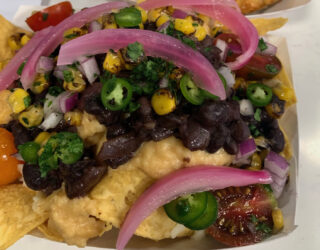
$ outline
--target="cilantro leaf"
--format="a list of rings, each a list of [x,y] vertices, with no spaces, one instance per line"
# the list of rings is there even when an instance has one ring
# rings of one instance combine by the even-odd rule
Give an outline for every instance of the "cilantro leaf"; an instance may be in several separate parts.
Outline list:
[[[254,118],[255,120],[260,122],[261,120],[261,109],[259,108],[257,108],[254,114]]]
[[[275,65],[271,64],[267,64],[265,67],[266,71],[270,73],[278,73],[279,71]]]
[[[30,96],[26,96],[23,100],[24,104],[26,108],[30,106],[31,102],[32,101]]]
[[[43,21],[47,21],[49,14],[44,12],[43,14],[42,12],[42,19]]]
[[[72,72],[68,70],[63,70],[63,76],[65,81],[68,82],[72,82],[74,79]]]
[[[135,62],[141,57],[144,55],[143,45],[137,42],[130,44],[127,46],[127,53],[130,58]]]
[[[259,41],[258,46],[261,52],[262,51],[263,51],[267,49],[268,47],[263,38],[260,38]]]
[[[51,96],[55,96],[55,97],[62,93],[64,91],[61,87],[57,86],[51,86],[50,88],[49,86],[48,92]]]
[[[17,74],[20,75],[21,75],[23,70],[26,63],[25,60],[19,67],[17,71]]]

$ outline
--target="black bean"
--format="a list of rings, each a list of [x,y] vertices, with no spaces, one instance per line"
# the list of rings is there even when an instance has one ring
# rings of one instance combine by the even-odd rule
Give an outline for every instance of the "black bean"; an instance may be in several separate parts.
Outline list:
[[[182,114],[182,115],[177,114],[173,113],[170,113],[170,114],[163,116],[159,117],[157,121],[158,126],[161,127],[169,129],[175,129],[179,127],[182,123],[187,121],[188,116]]]
[[[118,136],[122,135],[128,132],[126,127],[122,124],[114,124],[109,126],[108,125],[107,132],[107,138],[109,139],[114,138]]]
[[[140,106],[138,110],[137,109],[137,113],[141,119],[146,122],[152,119],[152,109],[151,104],[147,97],[140,97],[137,102],[141,105]]]
[[[134,152],[138,149],[142,141],[138,139],[134,133],[129,133],[111,139],[105,142],[102,147],[98,155],[97,154],[97,159],[99,162],[103,162],[107,160],[121,158]]]
[[[238,121],[233,122],[230,127],[231,135],[234,140],[238,143],[240,143],[246,140],[250,135],[250,131],[247,125],[244,121],[240,120],[236,120]]]
[[[209,145],[210,139],[210,132],[204,128],[197,122],[191,119],[189,119],[187,123],[182,124],[179,128],[179,133],[183,143],[185,147],[186,147],[192,151],[199,150],[204,150]]]
[[[211,131],[211,137],[209,145],[206,150],[210,153],[214,153],[220,149],[224,144],[226,140],[226,138],[230,136],[230,134],[229,130],[226,126],[222,125],[220,125],[216,127]]]
[[[41,175],[40,170],[38,165],[26,164],[24,164],[23,171],[23,176],[25,183],[30,189],[39,191],[45,189],[46,187],[46,179],[41,177]]]
[[[224,149],[227,153],[232,154],[232,155],[237,154],[238,150],[238,145],[234,139],[230,136],[231,137],[227,137],[225,143],[223,147],[224,147]]]
[[[265,136],[268,140],[271,148],[274,152],[279,153],[282,151],[283,151],[285,144],[285,139],[283,134],[281,130],[279,128],[277,129],[270,129],[265,135]]]
[[[228,115],[229,113],[228,117],[227,122],[231,122],[237,120],[241,119],[240,118],[240,106],[238,102],[233,100],[229,100],[231,101],[226,102],[228,109]]]
[[[62,180],[60,176],[59,177],[59,172],[56,170],[54,170],[49,172],[46,178],[46,182],[47,184],[46,188],[42,190],[46,195],[50,195],[52,193],[56,190],[60,189],[60,188],[62,184]]]
[[[225,101],[211,101],[207,102],[200,107],[198,114],[197,119],[203,126],[207,127],[214,126],[217,124],[225,123],[228,119],[228,113],[229,109]]]
[[[34,139],[34,137],[28,132],[31,132],[27,129],[16,120],[10,122],[9,126],[14,138],[15,145],[16,147],[20,145],[30,141]]]
[[[161,127],[158,127],[153,130],[152,129],[151,136],[153,141],[160,141],[164,139],[169,137],[174,134],[174,130]]]

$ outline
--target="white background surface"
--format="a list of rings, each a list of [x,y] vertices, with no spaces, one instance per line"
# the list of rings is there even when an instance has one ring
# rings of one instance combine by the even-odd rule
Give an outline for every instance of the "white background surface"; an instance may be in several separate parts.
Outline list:
[[[290,250],[294,249],[309,250],[320,250],[320,136],[320,0],[313,0],[310,4],[303,8],[297,9],[280,15],[290,18],[288,24],[283,28],[273,33],[287,38],[292,67],[294,83],[298,99],[298,108],[300,147],[300,155],[297,214],[296,219],[297,229],[286,237],[262,244],[249,247],[240,248],[244,250],[251,250],[255,249],[260,250]],[[68,247],[64,244],[50,242],[47,240],[36,238],[30,236],[26,236],[9,249],[11,250],[34,250],[79,249],[75,247]],[[0,13],[11,20],[18,6],[22,4],[39,5],[41,0],[9,0],[7,1],[1,0]],[[94,249],[89,247],[85,249]]]

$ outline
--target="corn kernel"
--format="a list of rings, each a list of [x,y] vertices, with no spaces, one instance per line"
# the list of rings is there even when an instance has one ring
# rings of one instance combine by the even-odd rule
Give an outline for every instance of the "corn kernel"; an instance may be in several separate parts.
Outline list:
[[[171,80],[175,80],[176,82],[180,82],[181,79],[185,73],[183,69],[179,68],[177,68],[173,70],[169,76],[169,77]]]
[[[74,112],[69,112],[65,113],[64,118],[65,121],[72,126],[79,126],[81,125],[82,117],[82,113],[79,111],[72,111]]]
[[[210,22],[210,18],[209,17],[202,14],[198,14],[198,16],[204,23],[209,24]]]
[[[156,20],[160,17],[162,10],[162,8],[159,8],[155,9],[148,11],[148,21],[151,22],[156,22]]]
[[[144,27],[143,23],[140,23],[139,25],[139,29],[142,29],[143,31]]]
[[[20,36],[18,35],[12,35],[8,40],[8,44],[12,51],[16,51],[20,49],[21,47],[20,40]]]
[[[49,87],[49,84],[46,79],[45,74],[39,74],[35,79],[31,87],[31,91],[36,94],[40,94],[41,93]]]
[[[170,20],[169,16],[167,14],[163,14],[157,19],[156,23],[157,27],[159,27]]]
[[[29,42],[30,38],[29,36],[25,35],[23,35],[20,41],[21,45],[24,46],[25,45]]]
[[[296,97],[293,89],[285,86],[283,85],[281,85],[278,87],[273,88],[274,95],[275,94],[276,94],[278,98],[285,101],[289,104],[291,104],[295,102]]]
[[[38,143],[39,145],[44,146],[48,140],[51,136],[51,134],[47,132],[42,132],[35,138],[34,142]]]
[[[18,118],[20,123],[24,126],[24,127],[29,128],[40,125],[43,119],[44,115],[43,107],[42,107],[39,105],[31,105],[27,110],[20,114]]]
[[[63,85],[64,89],[77,92],[81,92],[85,90],[86,84],[84,83],[72,82],[67,82],[65,81]]]
[[[118,53],[112,51],[109,51],[106,56],[103,64],[103,68],[108,71],[114,74],[116,74],[121,71],[123,64],[122,60],[121,59],[121,55],[122,54]]]
[[[193,21],[192,17],[188,16],[187,18],[183,19],[178,19],[180,18],[175,19],[175,21],[174,25],[175,29],[184,33],[184,34],[189,35],[195,32],[195,27],[193,25]]]
[[[251,166],[255,169],[260,170],[262,166],[262,164],[260,156],[256,153],[255,152],[252,156],[251,162]]]
[[[175,99],[169,90],[165,89],[160,89],[154,93],[151,100],[151,103],[154,110],[158,115],[165,115],[171,113],[176,107],[176,103]]]
[[[146,23],[146,22],[148,18],[147,12],[143,9],[140,7],[138,6],[136,7],[139,11],[140,9],[142,19],[142,23]]]
[[[284,224],[283,215],[281,210],[280,209],[276,209],[272,211],[272,215],[273,223],[274,223],[273,228],[274,232],[277,232],[283,228]]]
[[[112,14],[111,14],[107,16],[105,21],[104,28],[105,29],[117,29],[117,25],[115,21],[114,15]]]
[[[198,40],[199,41],[200,41],[204,40],[207,34],[207,32],[204,26],[198,26],[196,29],[196,31],[194,35]]]
[[[64,35],[64,42],[66,42],[76,38],[83,35],[87,33],[88,32],[80,28],[74,27],[75,28],[71,28],[65,31],[63,37]]]
[[[9,99],[9,104],[11,107],[13,112],[17,114],[18,113],[22,112],[24,110],[29,106],[31,102],[31,98],[28,93],[24,89],[20,88],[16,88],[10,96]]]

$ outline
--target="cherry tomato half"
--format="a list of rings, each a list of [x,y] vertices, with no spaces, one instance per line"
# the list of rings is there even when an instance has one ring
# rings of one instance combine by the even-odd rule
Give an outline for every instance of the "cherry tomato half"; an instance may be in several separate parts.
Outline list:
[[[54,26],[58,24],[65,19],[73,14],[73,11],[71,3],[69,1],[65,1],[54,5],[37,12],[32,15],[28,18],[26,20],[27,23],[30,28],[34,31],[38,31],[45,28],[50,26]]]
[[[228,246],[243,246],[253,244],[261,241],[265,238],[271,235],[273,228],[272,210],[276,208],[277,204],[275,199],[269,186],[265,185],[251,185],[251,186],[236,188],[232,187],[215,191],[214,194],[217,199],[219,206],[218,213],[218,217],[215,223],[206,230],[214,239]]]

